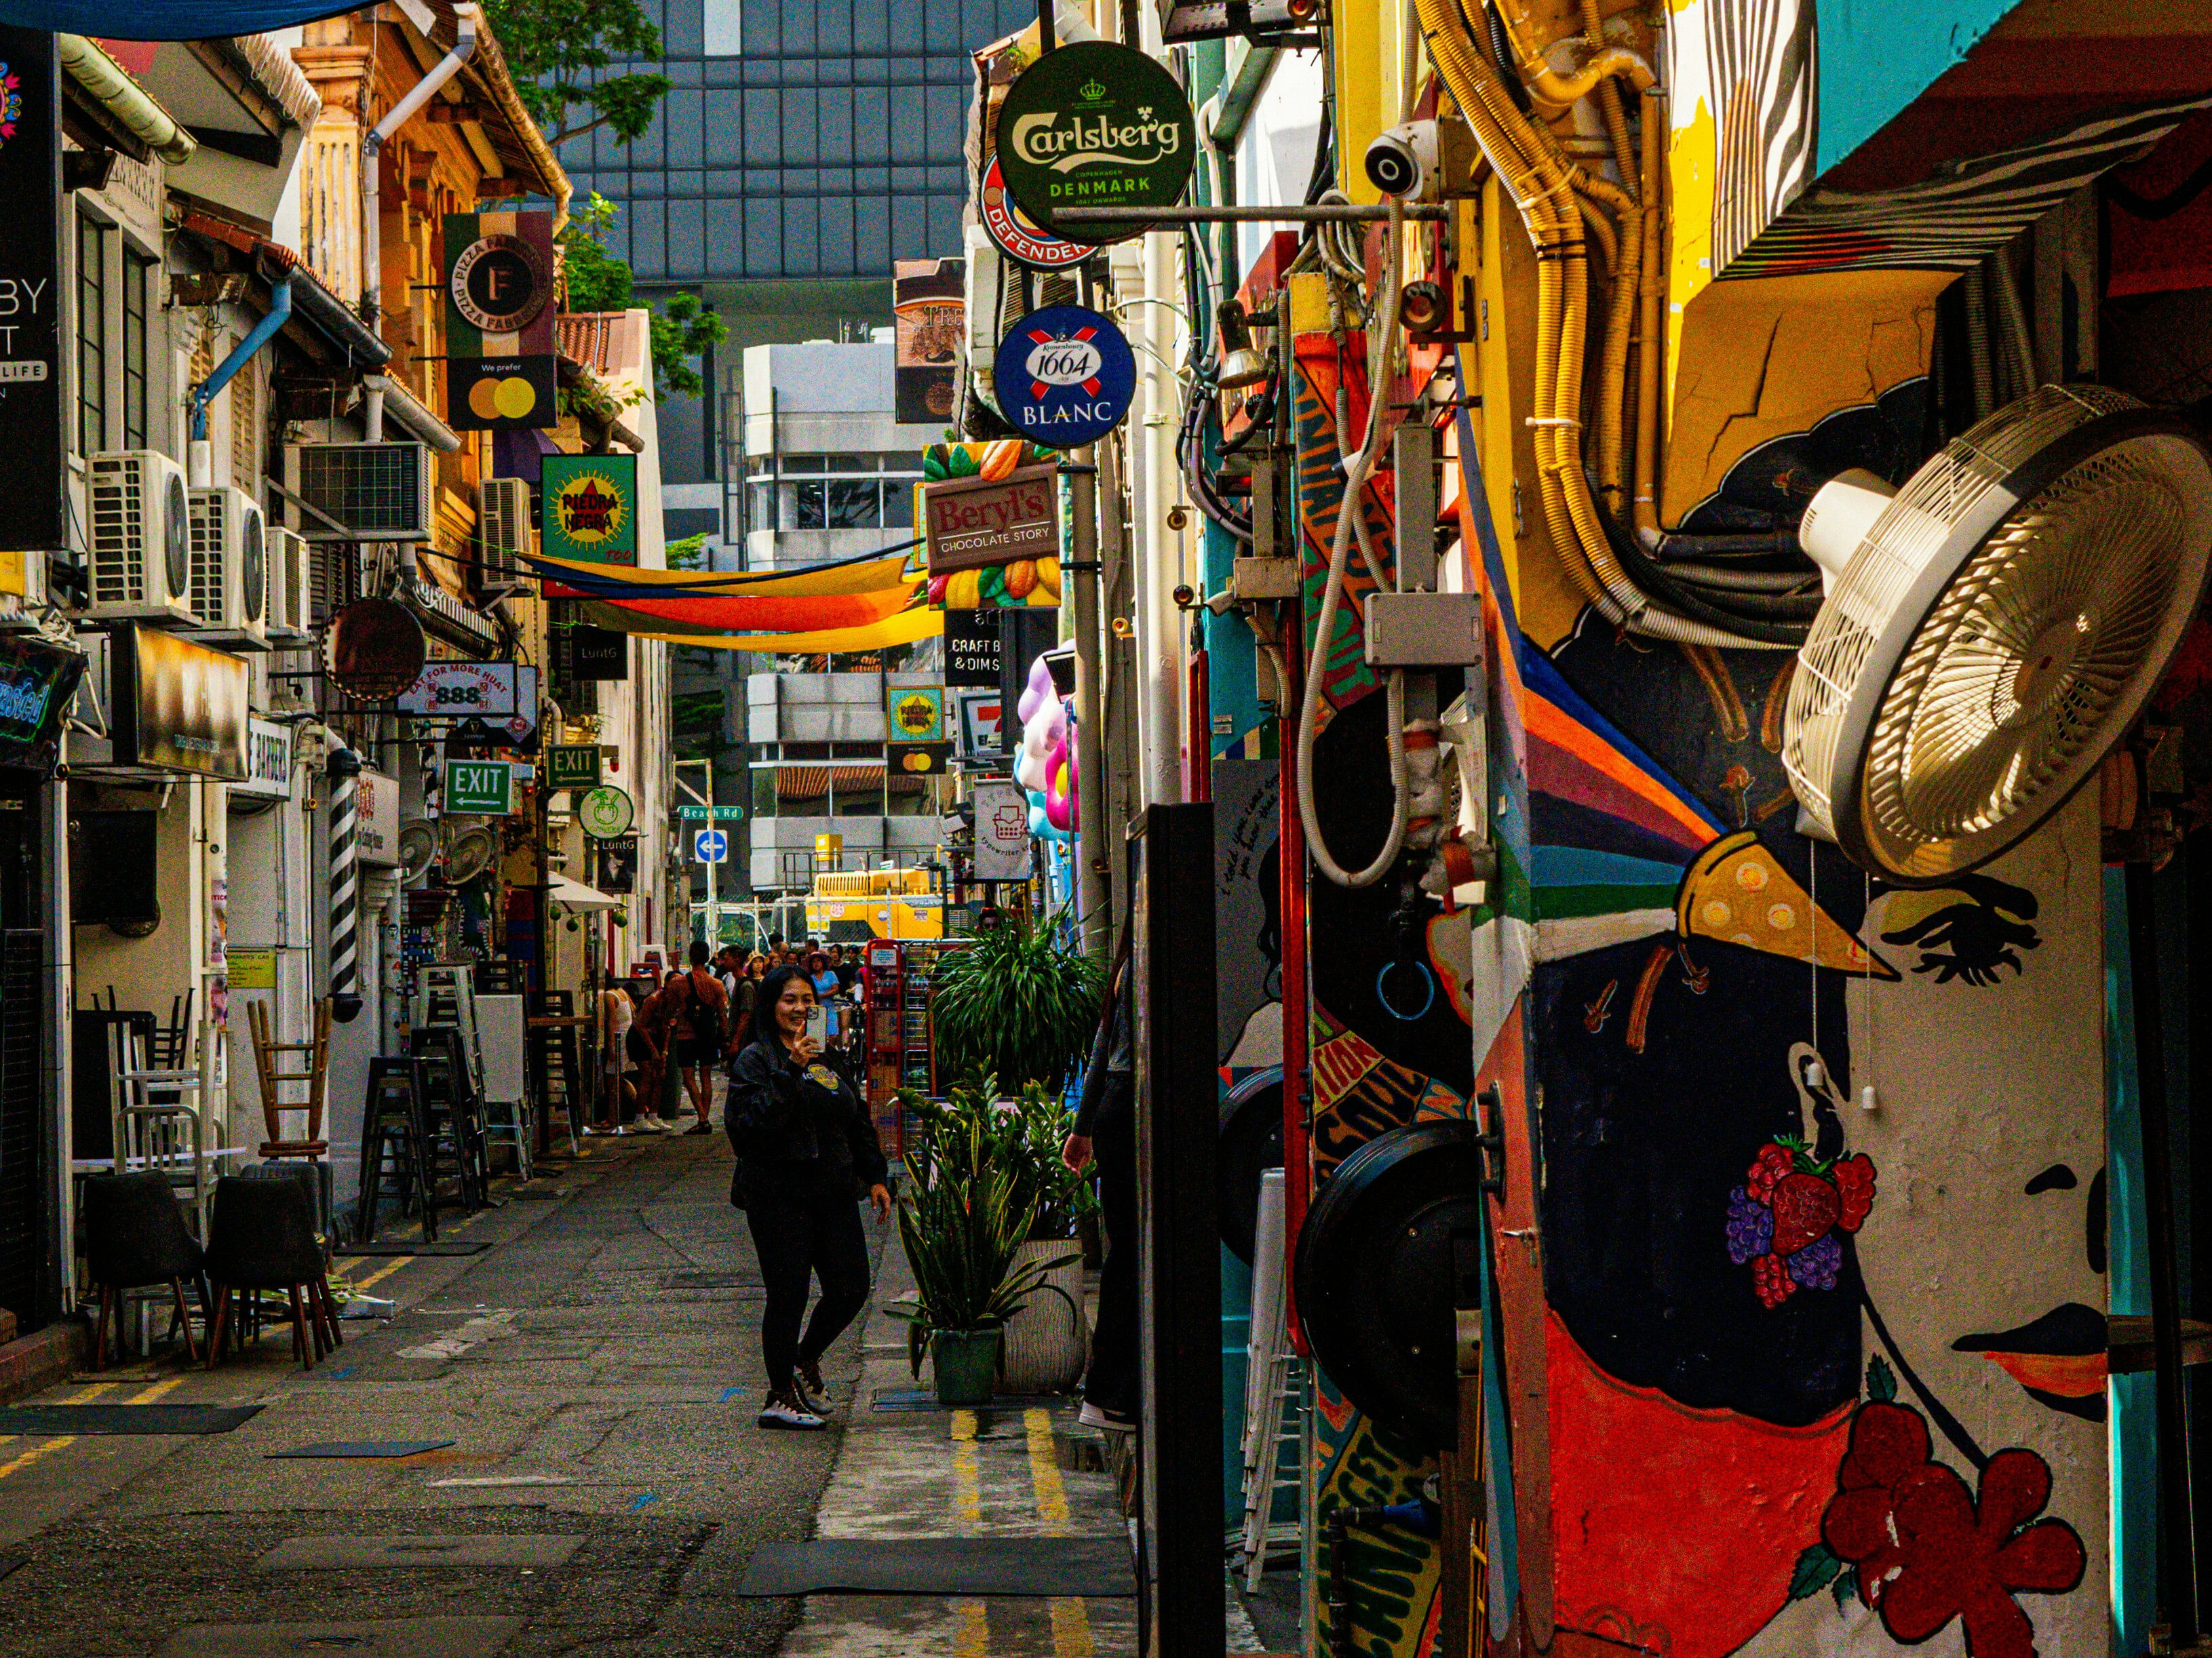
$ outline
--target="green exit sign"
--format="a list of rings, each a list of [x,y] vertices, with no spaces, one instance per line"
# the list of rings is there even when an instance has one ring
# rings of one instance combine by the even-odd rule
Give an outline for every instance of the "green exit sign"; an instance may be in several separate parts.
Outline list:
[[[598,787],[603,780],[603,751],[600,744],[550,745],[546,755],[547,786],[552,789],[589,789]]]
[[[505,816],[510,811],[514,782],[512,764],[503,762],[448,761],[446,766],[443,810],[447,814]]]
[[[688,822],[733,822],[742,820],[744,816],[744,808],[735,805],[708,806],[697,805],[683,805],[678,807],[679,819]]]

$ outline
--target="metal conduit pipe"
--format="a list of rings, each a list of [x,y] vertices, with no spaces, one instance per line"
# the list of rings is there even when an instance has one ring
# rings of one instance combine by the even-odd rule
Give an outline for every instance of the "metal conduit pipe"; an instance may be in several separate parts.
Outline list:
[[[1541,507],[1554,547],[1575,585],[1606,619],[1649,636],[1720,647],[1789,648],[1795,641],[1764,627],[1747,633],[1685,616],[1656,604],[1625,568],[1592,498],[1580,456],[1581,392],[1588,303],[1588,264],[1578,210],[1569,205],[1579,171],[1559,152],[1546,130],[1520,114],[1497,70],[1473,45],[1449,0],[1416,0],[1419,21],[1438,71],[1471,123],[1479,145],[1522,213],[1537,253],[1539,278],[1534,428]],[[1656,374],[1639,376],[1639,437],[1644,425],[1642,399],[1650,398],[1656,428]],[[1656,174],[1656,130],[1647,132],[1644,167],[1647,185]],[[1650,270],[1650,211],[1657,191],[1645,190],[1645,270]],[[1638,456],[1638,493],[1643,493],[1648,449]],[[1652,84],[1644,65],[1643,89]]]
[[[1600,48],[1570,76],[1554,71],[1541,52],[1535,49],[1528,32],[1528,20],[1518,0],[1499,0],[1496,14],[1516,61],[1515,68],[1534,100],[1563,111],[1594,91],[1601,83],[1616,76],[1628,79],[1639,94],[1656,85],[1656,76],[1641,54],[1623,47]],[[1586,15],[1595,17],[1596,9],[1591,4]]]
[[[168,165],[181,165],[190,161],[198,149],[198,141],[94,39],[64,33],[56,36],[56,52],[64,70],[136,137]]]
[[[381,337],[380,154],[386,142],[453,77],[474,53],[477,40],[478,9],[466,0],[454,8],[458,30],[455,45],[362,139],[362,179],[363,313],[373,332]],[[381,441],[382,397],[372,387],[367,399],[365,437],[370,441]]]
[[[293,308],[294,277],[288,274],[272,285],[272,306],[208,377],[192,388],[190,396],[190,446],[188,451],[188,477],[192,486],[204,487],[212,483],[212,461],[208,439],[208,408],[213,399],[288,321]]]

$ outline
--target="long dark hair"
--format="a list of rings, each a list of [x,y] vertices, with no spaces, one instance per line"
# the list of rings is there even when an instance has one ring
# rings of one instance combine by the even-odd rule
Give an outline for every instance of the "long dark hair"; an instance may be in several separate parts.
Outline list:
[[[797,979],[812,991],[812,980],[802,968],[781,964],[770,969],[760,981],[752,1011],[752,1042],[769,1046],[780,1060],[785,1049],[775,1012],[787,984]]]

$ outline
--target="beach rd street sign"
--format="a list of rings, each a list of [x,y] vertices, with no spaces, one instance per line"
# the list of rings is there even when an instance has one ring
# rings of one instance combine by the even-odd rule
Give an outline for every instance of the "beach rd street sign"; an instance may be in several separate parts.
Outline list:
[[[678,819],[689,823],[741,821],[744,816],[744,807],[733,805],[709,805],[685,804],[678,808]]]

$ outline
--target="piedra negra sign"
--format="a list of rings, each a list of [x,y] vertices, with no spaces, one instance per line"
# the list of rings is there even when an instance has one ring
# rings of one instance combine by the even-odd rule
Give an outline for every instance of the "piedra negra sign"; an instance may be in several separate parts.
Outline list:
[[[1041,228],[1090,245],[1123,240],[1148,228],[1141,209],[1170,206],[1181,198],[1193,170],[1196,126],[1182,90],[1165,67],[1140,52],[1121,45],[1095,41],[1069,45],[1042,57],[1010,87],[998,117],[996,156],[1006,185],[1021,210]],[[1128,221],[1072,227],[1056,221],[1058,210],[1073,206],[1126,206],[1137,210]]]

